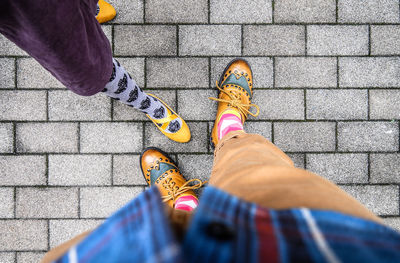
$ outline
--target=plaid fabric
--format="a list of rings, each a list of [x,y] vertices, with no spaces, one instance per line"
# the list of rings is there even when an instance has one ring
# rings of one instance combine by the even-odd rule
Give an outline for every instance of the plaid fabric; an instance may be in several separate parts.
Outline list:
[[[151,188],[126,205],[107,220],[78,245],[72,249],[56,262],[255,262],[400,262],[400,234],[385,226],[358,218],[330,211],[311,210],[304,208],[285,210],[274,210],[262,208],[254,204],[245,202],[213,187],[207,187],[204,191],[197,209],[183,241],[179,242],[176,240],[165,215],[163,205],[157,188]]]

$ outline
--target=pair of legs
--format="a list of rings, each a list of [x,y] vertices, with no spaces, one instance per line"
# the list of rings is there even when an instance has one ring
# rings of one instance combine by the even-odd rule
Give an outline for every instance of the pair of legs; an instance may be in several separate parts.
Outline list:
[[[131,76],[113,56],[109,41],[103,32],[98,21],[103,22],[113,18],[115,14],[115,10],[103,0],[83,0],[53,1],[39,0],[35,1],[23,0],[2,0],[0,4],[0,33],[25,51],[37,61],[65,86],[78,95],[90,96],[100,92],[127,105],[143,112],[167,138],[180,142],[186,142],[190,140],[190,132],[189,128],[182,118],[165,103],[154,95],[148,94],[142,90]]]

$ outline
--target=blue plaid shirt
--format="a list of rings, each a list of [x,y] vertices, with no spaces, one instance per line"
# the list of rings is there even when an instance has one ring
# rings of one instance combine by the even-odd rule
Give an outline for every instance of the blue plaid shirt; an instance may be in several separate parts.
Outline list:
[[[108,219],[77,246],[73,247],[57,262],[201,262],[400,262],[400,234],[390,228],[373,222],[331,211],[311,210],[304,208],[284,210],[275,210],[262,208],[252,203],[245,202],[216,188],[209,186],[204,191],[183,241],[178,242],[170,226],[157,188],[151,188],[134,199]]]

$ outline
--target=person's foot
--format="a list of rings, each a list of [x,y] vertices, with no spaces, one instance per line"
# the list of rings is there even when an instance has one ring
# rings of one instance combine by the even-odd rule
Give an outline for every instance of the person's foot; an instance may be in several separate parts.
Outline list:
[[[198,200],[193,190],[204,186],[200,179],[194,179],[186,181],[183,177],[174,161],[165,153],[160,149],[153,147],[149,147],[143,151],[140,157],[140,163],[142,172],[145,179],[150,186],[157,186],[160,192],[164,202],[166,202],[170,207],[190,211],[194,209],[198,204]],[[197,183],[194,185],[188,185],[193,182]]]
[[[217,82],[217,88],[220,90],[218,98],[209,98],[218,102],[218,107],[217,114],[213,129],[210,137],[211,145],[214,148],[223,136],[232,131],[243,130],[243,124],[247,118],[248,114],[249,114],[255,117],[259,115],[259,107],[256,105],[251,103],[253,92],[253,79],[251,69],[248,63],[242,59],[235,59],[228,64],[221,76],[219,82]],[[252,107],[256,108],[256,112],[252,113],[249,109]]]
[[[154,99],[152,100],[159,101],[163,105],[166,112],[162,112],[166,117],[160,119],[155,117],[148,114],[146,115],[166,137],[177,142],[185,143],[191,140],[191,136],[190,129],[185,121],[163,101],[155,96],[156,95],[146,94]]]
[[[112,5],[108,3],[103,0],[99,0],[97,4],[96,15],[95,15],[97,20],[100,24],[103,23],[107,22],[113,19],[116,15],[116,11]]]

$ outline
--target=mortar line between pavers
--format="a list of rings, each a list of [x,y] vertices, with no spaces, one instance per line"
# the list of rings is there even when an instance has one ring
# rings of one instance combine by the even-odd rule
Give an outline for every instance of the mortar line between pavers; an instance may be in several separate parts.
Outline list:
[[[113,117],[114,111],[114,100],[110,98],[109,97],[110,105],[110,120],[113,121],[114,121],[114,115]]]
[[[179,25],[176,25],[176,56],[179,57]]]
[[[80,137],[81,131],[81,122],[78,122],[77,125],[77,149],[79,154],[81,151],[81,135]]]
[[[144,84],[143,88],[146,89],[147,89],[147,57],[144,57]]]
[[[370,91],[371,90],[367,89],[367,119],[370,120]]]
[[[272,0],[271,3],[271,20],[272,24],[275,24],[275,0]]]
[[[305,45],[305,55],[307,58],[308,54],[308,40],[307,29],[307,25],[304,25],[304,29]]]
[[[17,263],[17,251],[14,252],[13,250],[14,254],[13,252],[14,256],[14,263]]]
[[[50,185],[49,184],[49,154],[45,154],[45,170],[46,186]]]
[[[368,56],[371,56],[371,25],[368,25]]]
[[[16,219],[17,218],[16,214],[17,200],[17,188],[15,185],[13,188],[13,204],[14,202],[13,207],[13,219]]]
[[[245,26],[241,25],[241,39],[240,37],[241,41],[241,56],[245,55],[244,54],[244,27]]]
[[[45,97],[46,105],[46,121],[49,121],[49,90],[47,90],[46,93],[46,99]]]
[[[272,120],[271,125],[271,142],[274,143],[274,124],[275,124]]]
[[[335,122],[335,152],[339,151],[338,150],[338,122]]]
[[[208,13],[208,24],[211,24],[210,19],[211,21],[211,7],[210,0],[208,0],[208,11],[207,9]]]
[[[304,89],[303,92],[303,98],[304,114],[304,120],[307,120],[307,89]]]
[[[339,71],[340,72],[339,68],[340,70],[339,65],[339,58],[337,55],[336,60],[336,83],[337,81],[336,85],[336,89],[338,89],[340,85],[340,76],[339,73],[340,75]]]
[[[306,155],[308,154],[304,153],[303,155],[304,169],[307,170],[307,159]]]
[[[145,129],[146,131],[145,126],[145,122],[142,122],[142,150],[144,150],[146,145],[145,142],[146,140]],[[141,154],[140,152],[139,154]]]
[[[338,23],[339,18],[338,20],[339,15],[338,4],[338,0],[336,0],[336,8],[335,12],[336,10],[335,19],[336,23]]]
[[[45,220],[47,221],[47,250],[50,250],[50,219]]]
[[[17,89],[18,87],[17,79],[18,65],[17,58],[14,58],[14,89]]]
[[[16,154],[17,153],[16,138],[17,134],[16,133],[16,122],[14,122],[16,121],[12,122],[13,134],[13,154]],[[0,124],[2,121],[3,120],[0,120]]]
[[[112,25],[111,28],[111,41],[112,53],[113,57],[115,53],[115,49],[114,36],[115,36],[114,25]]]
[[[399,194],[398,192],[398,197],[399,211],[398,210],[400,216],[400,185],[398,185],[399,190],[398,188],[398,190]]]
[[[137,23],[140,24],[145,24],[146,22],[146,0],[143,0],[143,23]]]

